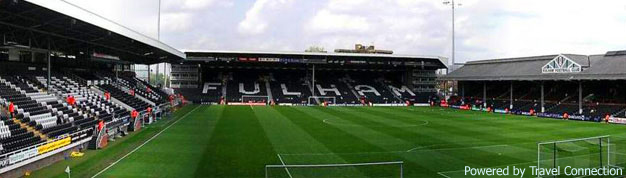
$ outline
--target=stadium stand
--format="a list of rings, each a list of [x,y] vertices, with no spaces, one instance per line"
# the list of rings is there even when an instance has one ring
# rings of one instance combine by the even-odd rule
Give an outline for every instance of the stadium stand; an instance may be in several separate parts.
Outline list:
[[[172,65],[172,87],[176,93],[181,93],[190,101],[198,103],[219,103],[223,99],[228,104],[241,104],[249,101],[243,101],[242,96],[254,96],[258,100],[269,98],[269,103],[291,105],[321,104],[325,103],[339,105],[394,105],[410,103],[418,103],[425,104],[439,97],[436,88],[436,70],[445,67],[438,58],[386,55],[356,54],[324,54],[294,53],[240,52],[218,52],[204,51],[202,52],[185,52],[190,59],[183,64],[177,65]]]
[[[486,99],[487,105],[493,109],[507,109],[512,102],[513,108],[509,108],[512,113],[524,114],[528,115],[532,109],[536,115],[544,117],[563,118],[566,112],[571,119],[591,121],[603,121],[607,115],[616,118],[624,117],[626,108],[626,88],[620,83],[626,78],[624,68],[620,67],[626,64],[626,56],[617,52],[607,52],[607,54],[591,55],[584,55],[564,54],[528,57],[477,61],[469,62],[464,66],[440,79],[458,82],[458,89],[460,97],[450,97],[448,101],[456,107],[467,101],[476,103]],[[513,95],[511,98],[511,90],[513,90]],[[617,119],[610,122],[618,122]]]

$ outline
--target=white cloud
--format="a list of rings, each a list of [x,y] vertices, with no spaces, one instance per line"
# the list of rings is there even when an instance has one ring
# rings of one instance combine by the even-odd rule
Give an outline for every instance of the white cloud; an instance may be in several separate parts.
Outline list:
[[[361,33],[365,32],[369,30],[369,25],[366,18],[357,16],[342,14],[337,14],[332,12],[328,10],[321,10],[313,17],[309,25],[309,28],[305,29],[315,33]]]
[[[435,3],[426,0],[414,1],[405,0],[403,1],[381,0],[331,0],[323,7],[305,24],[304,32],[307,37],[313,39],[318,39],[326,49],[345,48],[351,48],[355,43],[372,44],[382,49],[389,49],[393,50],[397,53],[408,54],[417,54],[440,55],[443,50],[434,48],[437,46],[442,46],[444,41],[442,30],[444,20],[442,16],[443,11],[437,11],[434,9]]]
[[[626,3],[619,1],[602,1],[604,2],[558,0],[554,1],[528,0],[511,1],[483,0],[464,7],[459,8],[458,33],[461,40],[457,45],[463,58],[472,60],[488,58],[496,58],[512,56],[521,56],[566,53],[593,54],[602,53],[612,49],[619,48],[620,39],[626,39],[626,22],[619,19],[626,16],[626,12],[623,8]]]
[[[192,11],[205,10],[208,8],[217,6],[218,7],[229,7],[233,5],[233,1],[231,0],[162,0],[162,8],[164,12],[168,12],[175,11],[179,12],[182,11]]]
[[[162,33],[179,33],[187,31],[191,28],[193,23],[192,14],[188,13],[180,13],[176,12],[178,13],[171,13],[163,14],[161,17],[161,25]]]
[[[238,24],[238,32],[242,34],[251,34],[251,35],[264,33],[269,23],[272,19],[280,17],[282,15],[287,15],[279,12],[286,10],[292,6],[294,0],[257,0],[253,5],[246,13],[245,19]]]
[[[451,51],[451,14],[450,7],[442,4],[441,0],[328,0],[310,1],[276,0],[239,1],[227,0],[163,0],[162,13],[162,39],[167,43],[181,49],[266,50],[289,50],[302,51],[310,45],[319,45],[330,51],[337,48],[350,48],[356,43],[373,44],[382,49],[392,49],[398,54],[433,55],[450,57]],[[454,0],[463,4],[456,10],[456,49],[457,62],[493,58],[564,53],[592,54],[603,53],[608,50],[623,50],[626,37],[626,1],[618,0],[588,1],[554,0]],[[134,0],[132,4],[122,0],[99,1],[95,0],[68,0],[140,32],[152,36],[156,36],[156,19],[157,3],[153,0]]]

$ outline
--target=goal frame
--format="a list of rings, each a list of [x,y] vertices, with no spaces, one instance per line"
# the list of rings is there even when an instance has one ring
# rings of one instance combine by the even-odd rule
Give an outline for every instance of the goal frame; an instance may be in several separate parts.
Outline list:
[[[269,104],[270,103],[270,99],[269,95],[242,95],[241,98],[241,102],[244,103],[248,103],[244,101],[244,98],[265,98],[266,100],[265,104]]]
[[[308,105],[312,105],[313,102],[311,102],[311,99],[332,99],[332,103],[333,102],[332,104],[338,104],[336,102],[336,96],[309,96],[307,102]]]
[[[603,141],[604,140],[606,141],[606,145],[607,149],[606,154],[606,166],[612,166],[610,162],[611,152],[610,145],[611,147],[610,136],[611,135],[604,135],[602,136],[589,137],[583,138],[579,138],[563,140],[553,141],[541,142],[537,143],[537,168],[541,168],[541,151],[542,145],[554,145],[553,150],[554,148],[553,155],[554,165],[556,165],[556,161],[560,158],[557,158],[558,155],[556,149],[556,145],[558,144],[572,142],[582,141],[589,140],[593,140],[597,139],[600,147],[600,160],[599,162],[601,167],[603,166],[603,162],[602,157],[604,153],[602,153]]]
[[[363,166],[384,165],[399,165],[400,170],[400,178],[403,178],[404,169],[403,171],[404,164],[404,161],[389,161],[387,162],[372,162],[358,163],[336,164],[313,164],[305,165],[307,164],[289,165],[282,164],[278,165],[265,165],[265,178],[269,178],[268,170],[271,168],[283,168],[288,172],[288,168],[314,168],[335,167],[354,167]],[[290,177],[291,178],[291,175],[289,175]]]

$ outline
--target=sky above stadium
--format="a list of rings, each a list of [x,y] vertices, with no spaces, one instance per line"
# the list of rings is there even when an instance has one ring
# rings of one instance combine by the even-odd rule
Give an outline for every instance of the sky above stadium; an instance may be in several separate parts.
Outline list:
[[[265,51],[302,51],[312,45],[321,46],[330,51],[339,48],[353,48],[355,43],[374,45],[378,48],[394,50],[396,54],[451,56],[451,8],[439,0],[238,0],[162,0],[161,15],[161,41],[181,50],[242,50]],[[599,54],[611,50],[626,50],[626,0],[549,0],[456,0],[461,4],[456,11],[456,61],[461,62],[484,59],[564,53],[585,54]],[[157,38],[158,0],[66,0],[149,36]]]

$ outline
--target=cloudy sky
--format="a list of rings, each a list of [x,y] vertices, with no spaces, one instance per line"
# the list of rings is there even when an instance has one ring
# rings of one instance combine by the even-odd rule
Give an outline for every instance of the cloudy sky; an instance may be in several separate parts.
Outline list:
[[[162,0],[161,15],[161,41],[181,50],[243,50],[266,51],[302,51],[312,45],[321,46],[330,51],[337,48],[352,48],[355,43],[372,44],[378,48],[394,50],[396,54],[451,56],[451,10],[449,5],[444,5],[441,0],[236,0]],[[456,9],[456,62],[495,58],[564,53],[597,54],[612,50],[626,50],[626,1],[621,0],[455,0],[462,5]],[[65,0],[157,39],[157,28],[158,0]]]

